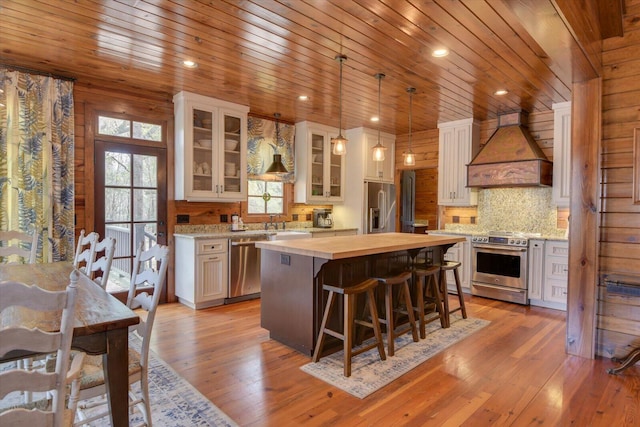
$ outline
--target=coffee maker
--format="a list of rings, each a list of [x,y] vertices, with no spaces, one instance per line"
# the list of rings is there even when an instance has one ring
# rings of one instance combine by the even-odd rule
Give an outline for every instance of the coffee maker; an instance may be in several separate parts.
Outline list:
[[[332,210],[330,209],[313,209],[313,227],[320,228],[333,228]]]

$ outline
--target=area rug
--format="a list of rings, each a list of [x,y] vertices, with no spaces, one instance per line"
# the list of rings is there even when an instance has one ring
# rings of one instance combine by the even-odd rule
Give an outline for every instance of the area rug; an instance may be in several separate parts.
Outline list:
[[[405,334],[395,340],[395,355],[381,362],[377,349],[374,348],[357,356],[352,359],[352,373],[350,377],[343,377],[343,351],[336,352],[329,356],[321,358],[316,364],[312,362],[301,367],[303,371],[362,399],[393,381],[439,352],[456,343],[488,325],[490,321],[472,318],[463,319],[457,315],[452,317],[451,328],[442,329],[438,322],[432,322],[427,325],[426,338],[413,343],[412,334]],[[386,334],[382,335],[386,344]]]
[[[238,425],[183,378],[151,350],[149,369],[149,384],[153,426],[159,427],[186,427],[201,426],[205,427],[236,426]],[[143,417],[137,409],[130,414],[130,425],[134,426],[142,424]],[[111,425],[109,418],[105,417],[85,425],[96,427],[107,427]],[[130,333],[129,345],[136,350],[140,350],[140,339]],[[95,412],[99,413],[105,410],[104,405],[86,411],[88,417]],[[15,399],[15,396],[9,395],[0,402],[7,404],[6,399]],[[139,388],[137,384],[133,388],[134,392],[139,396]],[[7,369],[9,364],[4,364],[0,369]]]

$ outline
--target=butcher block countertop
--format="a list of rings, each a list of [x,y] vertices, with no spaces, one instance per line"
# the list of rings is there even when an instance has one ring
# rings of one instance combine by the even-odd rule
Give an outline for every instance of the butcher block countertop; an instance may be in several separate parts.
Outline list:
[[[349,258],[382,253],[436,246],[454,244],[465,240],[464,236],[445,236],[404,233],[377,233],[346,236],[340,236],[292,240],[264,241],[256,242],[256,247],[266,250],[271,250],[284,253],[302,255],[331,260]]]

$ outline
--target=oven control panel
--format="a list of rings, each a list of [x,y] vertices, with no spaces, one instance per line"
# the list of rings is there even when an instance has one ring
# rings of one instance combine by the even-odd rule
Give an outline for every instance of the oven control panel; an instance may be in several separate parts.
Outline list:
[[[524,237],[508,236],[496,236],[476,235],[472,237],[472,243],[476,243],[493,244],[510,246],[527,247],[528,245],[528,239]]]

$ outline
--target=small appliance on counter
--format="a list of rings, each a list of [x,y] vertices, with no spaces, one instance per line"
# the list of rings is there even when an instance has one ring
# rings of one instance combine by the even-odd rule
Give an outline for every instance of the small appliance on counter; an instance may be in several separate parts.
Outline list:
[[[231,217],[232,218],[231,231],[244,231],[244,225],[242,220],[239,216],[239,215],[234,213]]]
[[[330,209],[313,209],[313,227],[320,228],[333,228],[332,210]]]

